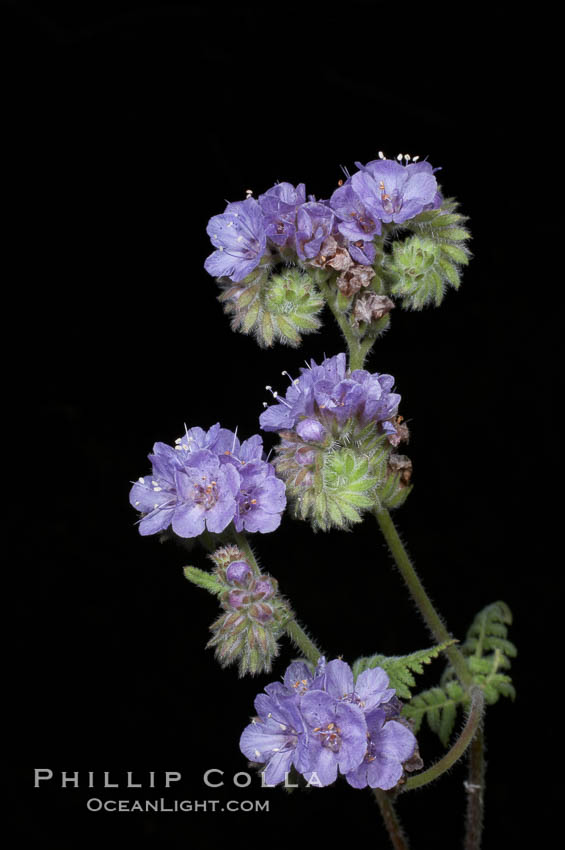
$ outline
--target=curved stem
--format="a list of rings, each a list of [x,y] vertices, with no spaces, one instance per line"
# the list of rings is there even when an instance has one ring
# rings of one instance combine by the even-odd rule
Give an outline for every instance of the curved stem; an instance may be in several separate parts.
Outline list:
[[[312,664],[316,665],[321,655],[321,653],[313,642],[294,618],[288,621],[285,625],[285,629],[288,636],[302,653]]]
[[[393,558],[407,586],[410,593],[433,637],[440,643],[450,640],[452,636],[448,631],[425,590],[414,568],[387,509],[382,507],[375,510],[375,515]],[[456,645],[451,645],[444,650],[450,661],[462,686],[468,690],[473,683],[473,679],[463,655]]]
[[[347,320],[346,316],[339,308],[337,304],[337,296],[331,289],[327,281],[320,276],[317,279],[317,284],[336,321],[340,328],[345,338],[350,356],[350,369],[361,368],[352,365],[352,361],[359,357],[359,341],[356,337],[353,329]]]
[[[484,730],[481,724],[471,745],[470,752],[469,775],[468,781],[464,782],[467,795],[466,828],[464,850],[480,850],[483,824],[484,798],[485,774],[484,745]]]
[[[421,773],[410,777],[402,788],[403,792],[424,786],[434,781],[453,766],[461,757],[472,742],[480,727],[484,709],[484,696],[482,690],[477,686],[473,686],[470,691],[471,697],[471,704],[466,723],[458,739],[448,752],[434,765]]]
[[[237,532],[234,527],[233,533],[236,544],[243,553],[254,571],[256,575],[260,575],[260,569],[254,554],[244,532]]]
[[[284,627],[287,634],[290,639],[310,662],[316,665],[321,655],[321,653],[302,627],[297,622],[291,609],[289,608],[290,619],[285,623]],[[240,533],[234,530],[234,537],[239,548],[243,552],[256,574],[260,576],[260,569],[245,533]]]
[[[408,850],[409,846],[408,842],[397,816],[392,800],[385,791],[378,789],[374,789],[374,794],[376,801],[379,806],[381,814],[391,842],[395,850]]]

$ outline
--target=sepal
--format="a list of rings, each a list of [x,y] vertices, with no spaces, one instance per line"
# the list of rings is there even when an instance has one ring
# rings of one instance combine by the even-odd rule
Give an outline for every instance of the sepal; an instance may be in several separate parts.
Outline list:
[[[223,291],[218,299],[223,303],[225,312],[232,314],[231,328],[247,334],[253,333],[261,347],[271,347],[275,341],[295,347],[301,344],[303,334],[318,330],[321,324],[318,315],[324,306],[324,302],[315,284],[314,275],[295,266],[284,267],[276,274],[272,274],[273,266],[270,260],[261,265],[240,283],[236,284],[228,280],[218,279]]]
[[[430,304],[439,306],[448,287],[458,289],[460,284],[460,267],[468,264],[471,255],[466,245],[471,235],[465,226],[466,218],[456,211],[456,203],[451,199],[444,202],[440,209],[425,211],[403,226],[415,234],[403,241],[393,243],[392,254],[385,258],[385,269],[389,279],[390,293],[400,301],[404,309],[419,310]]]

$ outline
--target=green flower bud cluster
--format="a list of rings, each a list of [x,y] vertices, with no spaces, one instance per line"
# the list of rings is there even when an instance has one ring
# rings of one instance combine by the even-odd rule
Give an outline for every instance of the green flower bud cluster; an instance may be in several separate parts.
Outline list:
[[[402,505],[411,490],[409,483],[412,466],[408,458],[395,452],[387,435],[380,433],[374,423],[362,426],[354,420],[349,420],[341,429],[336,423],[331,433],[326,434],[323,441],[316,443],[303,441],[295,431],[283,431],[276,461],[277,472],[286,482],[287,496],[297,518],[310,521],[315,529],[345,528],[361,521],[363,512],[378,506],[392,508]],[[404,425],[403,439],[408,439],[408,431]]]
[[[207,646],[215,648],[215,656],[222,666],[238,663],[240,676],[247,674],[253,675],[271,670],[273,660],[278,654],[278,640],[291,613],[289,608],[278,592],[278,584],[275,579],[252,568],[238,548],[234,546],[227,546],[216,551],[211,557],[215,564],[212,577],[218,588],[218,595],[223,612],[210,628],[213,634]]]
[[[460,267],[468,264],[470,255],[465,242],[471,237],[464,225],[465,217],[454,211],[456,207],[454,201],[446,201],[440,209],[425,211],[405,225],[416,234],[406,240],[393,243],[392,254],[386,256],[384,266],[389,283],[389,292],[393,297],[401,299],[402,308],[419,310],[428,305],[440,306],[448,286],[459,289],[460,281]]]
[[[297,348],[302,342],[302,334],[318,330],[321,324],[318,315],[324,303],[311,274],[295,266],[282,267],[276,274],[272,273],[272,264],[264,262],[240,283],[219,280],[225,288],[219,298],[223,303],[225,312],[233,314],[232,328],[247,334],[253,332],[262,347],[271,347],[276,340]]]

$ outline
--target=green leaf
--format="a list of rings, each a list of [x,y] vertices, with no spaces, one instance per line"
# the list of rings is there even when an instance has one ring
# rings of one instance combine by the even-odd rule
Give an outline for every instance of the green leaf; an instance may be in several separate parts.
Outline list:
[[[410,687],[415,686],[415,680],[412,673],[420,674],[424,673],[424,665],[428,664],[445,649],[457,641],[453,639],[428,649],[419,650],[406,656],[393,656],[389,657],[379,654],[368,657],[362,657],[356,660],[352,668],[355,680],[362,671],[381,666],[389,676],[390,687],[395,688],[400,699],[411,699]]]
[[[226,587],[213,575],[207,572],[192,566],[188,566],[183,569],[185,577],[190,581],[216,595],[218,595],[226,590]]]

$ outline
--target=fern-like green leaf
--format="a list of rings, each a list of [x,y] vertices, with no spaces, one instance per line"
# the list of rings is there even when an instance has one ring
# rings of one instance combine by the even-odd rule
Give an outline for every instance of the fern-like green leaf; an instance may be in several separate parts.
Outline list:
[[[368,657],[362,657],[356,660],[352,668],[355,680],[362,671],[378,667],[383,668],[389,677],[390,688],[395,688],[398,697],[402,699],[411,699],[411,693],[410,688],[415,686],[416,682],[413,674],[422,674],[424,670],[424,665],[428,664],[439,655],[442,650],[455,643],[455,640],[450,640],[431,648],[420,650],[405,656],[393,656],[389,657],[379,654]]]
[[[506,603],[499,601],[485,607],[474,619],[460,648],[465,658],[475,684],[481,687],[487,704],[492,705],[502,696],[515,699],[515,690],[509,675],[502,671],[508,669],[517,653],[516,646],[507,639],[507,627],[512,621],[512,615]],[[413,722],[415,730],[419,729],[425,717],[432,731],[438,734],[443,744],[447,746],[455,722],[458,706],[464,707],[468,702],[468,698],[458,681],[453,667],[448,665],[443,675],[439,686],[415,695],[403,710],[403,714]]]

